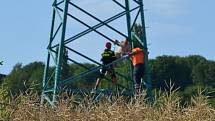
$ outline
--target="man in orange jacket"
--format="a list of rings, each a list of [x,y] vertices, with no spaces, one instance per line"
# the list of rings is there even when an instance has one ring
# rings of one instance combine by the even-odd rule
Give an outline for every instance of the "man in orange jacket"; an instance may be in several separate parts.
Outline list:
[[[131,57],[132,63],[134,68],[132,69],[134,69],[133,72],[133,79],[135,84],[135,88],[136,94],[139,94],[140,93],[141,83],[141,78],[143,77],[144,73],[144,53],[142,49],[138,47],[134,48],[133,48],[131,53],[129,54]]]

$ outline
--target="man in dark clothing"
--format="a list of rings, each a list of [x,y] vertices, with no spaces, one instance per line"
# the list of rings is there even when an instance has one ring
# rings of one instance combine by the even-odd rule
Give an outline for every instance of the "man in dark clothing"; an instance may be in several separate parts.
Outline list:
[[[115,54],[114,51],[111,50],[111,43],[109,42],[107,42],[105,46],[106,46],[106,48],[102,54],[100,55],[102,56],[101,60],[104,66],[109,64],[113,62],[115,60],[116,60]],[[96,91],[100,83],[102,78],[105,78],[103,77],[107,74],[110,74],[112,81],[115,85],[116,81],[116,77],[114,69],[112,65],[106,67],[104,67],[101,69],[100,70],[100,77],[97,79],[96,84],[93,91],[92,92],[93,94],[95,90]]]

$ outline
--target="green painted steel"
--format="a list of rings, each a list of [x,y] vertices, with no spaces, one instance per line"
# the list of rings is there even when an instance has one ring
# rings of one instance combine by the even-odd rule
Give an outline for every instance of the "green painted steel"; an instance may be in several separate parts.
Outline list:
[[[127,29],[128,37],[127,37],[130,42],[131,43],[132,43],[131,40],[131,18],[129,10],[130,10],[129,1],[130,0],[125,0],[125,7],[126,13],[127,25]]]
[[[144,43],[143,48],[145,55],[145,75],[146,75],[144,79],[146,83],[147,91],[147,95],[149,96],[150,100],[152,99],[152,95],[151,88],[152,88],[151,79],[150,68],[148,62],[148,53],[149,55],[147,44],[146,35],[145,24],[144,11],[143,4],[143,0],[139,0],[140,7],[140,11],[142,24],[143,35],[142,42]]]
[[[97,30],[102,27],[106,27],[110,30],[119,35],[125,38],[128,38],[131,45],[133,46],[134,42],[133,39],[135,38],[142,43],[144,51],[146,55],[145,61],[146,65],[145,69],[147,74],[145,78],[149,89],[151,86],[150,73],[148,66],[148,54],[146,37],[144,16],[143,5],[142,0],[126,0],[122,3],[116,0],[109,0],[112,2],[121,8],[122,8],[122,11],[105,20],[100,19],[88,11],[82,8],[77,5],[71,0],[54,0],[52,7],[53,7],[53,11],[51,29],[48,47],[48,51],[47,60],[44,70],[43,83],[43,88],[41,98],[41,103],[47,102],[53,106],[57,103],[59,93],[64,86],[74,82],[86,76],[96,72],[105,66],[90,57],[87,56],[68,46],[68,44],[72,42],[81,38],[81,37],[93,32],[97,33],[99,37],[100,36],[113,43],[114,41],[110,38],[113,38]],[[63,79],[61,78],[63,66],[63,58],[65,51],[69,51],[82,57],[95,64],[96,67],[89,68],[75,60],[71,57],[68,57],[68,61],[69,61],[85,69],[87,69],[80,74]],[[72,19],[88,28],[80,32],[75,35],[65,38],[66,34],[66,28],[68,23],[67,18],[69,17]],[[133,95],[133,89],[130,82],[132,81],[132,68],[129,70],[130,74],[126,75],[122,73],[116,72],[117,76],[121,79],[125,80],[129,83],[126,83],[127,87],[118,83],[117,87],[125,91],[121,95]],[[98,24],[94,25],[88,24],[82,20],[75,16],[74,11],[69,11],[70,6],[79,11],[98,22]],[[119,19],[123,17],[126,17],[125,22],[127,25],[127,33],[124,33],[120,30],[108,24]],[[141,23],[144,35],[144,38],[138,38],[134,32],[132,32],[134,26],[137,22],[137,18],[141,18]],[[121,58],[108,65],[109,66],[118,63],[122,63],[126,58]],[[105,94],[109,94],[113,91],[110,90],[106,91],[102,91],[102,95]],[[80,92],[79,89],[71,89],[71,91],[76,92]],[[130,14],[135,11],[138,11],[134,17]],[[132,1],[137,6],[131,6]],[[54,67],[50,65],[54,63]],[[111,79],[104,78],[109,81]],[[89,93],[89,91],[83,90]]]
[[[56,11],[55,13],[55,9],[53,6],[53,12],[52,19],[51,30],[50,35],[48,49],[47,47],[48,51],[47,60],[44,70],[43,83],[43,88],[41,98],[41,103],[45,102],[44,101],[44,100],[45,96],[44,98],[46,91],[45,93],[46,89],[46,85],[48,77],[49,66],[50,62],[50,54],[49,50],[52,44],[52,39],[54,31],[55,19]],[[53,4],[56,4],[57,1],[55,0]]]
[[[54,90],[53,95],[53,102],[56,102],[56,94],[58,90],[57,91],[58,82],[62,81],[61,80],[61,72],[63,55],[64,47],[65,34],[66,32],[67,18],[68,8],[69,0],[64,0],[64,6],[65,4],[63,14],[64,14],[62,23],[62,27],[61,40],[59,45],[58,54],[57,63],[55,71],[56,71],[55,74]]]

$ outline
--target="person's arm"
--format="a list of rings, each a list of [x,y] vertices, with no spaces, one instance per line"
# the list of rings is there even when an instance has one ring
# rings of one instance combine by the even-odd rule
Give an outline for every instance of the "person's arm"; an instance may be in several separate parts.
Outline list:
[[[142,52],[144,51],[141,49],[139,50],[137,50],[133,52],[129,53],[129,56],[131,56],[137,53]]]
[[[113,50],[112,52],[112,59],[113,61],[117,59],[115,54]]]
[[[100,60],[103,64],[104,59],[103,58],[104,51],[101,55],[101,58]]]
[[[121,46],[121,42],[120,41],[115,39],[114,41],[114,45],[115,43],[116,45]]]

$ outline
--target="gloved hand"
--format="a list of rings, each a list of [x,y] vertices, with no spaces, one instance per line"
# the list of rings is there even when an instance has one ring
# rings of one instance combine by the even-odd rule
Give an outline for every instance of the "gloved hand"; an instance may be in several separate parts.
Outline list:
[[[129,55],[123,55],[122,58],[124,58],[124,59],[129,57]]]
[[[115,39],[114,44],[119,44],[119,42],[120,41],[116,40]]]

